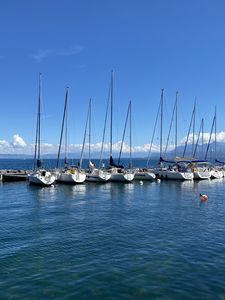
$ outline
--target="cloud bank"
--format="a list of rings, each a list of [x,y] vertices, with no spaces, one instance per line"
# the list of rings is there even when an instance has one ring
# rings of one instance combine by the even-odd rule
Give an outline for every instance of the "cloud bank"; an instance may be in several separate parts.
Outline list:
[[[12,136],[11,142],[4,139],[0,139],[0,154],[16,154],[33,155],[35,144],[26,142],[22,136],[17,133]],[[41,153],[46,155],[47,154],[56,154],[58,151],[59,144],[43,143],[41,146]],[[146,144],[142,145],[136,145],[132,146],[132,153],[142,153],[148,155],[150,147],[150,144]],[[70,144],[67,151],[73,153],[81,153],[82,148],[82,144]],[[92,154],[101,152],[102,145],[99,141],[98,143],[91,143],[91,150]],[[217,143],[225,143],[225,132],[224,131],[217,133]],[[113,144],[113,153],[119,153],[121,148],[121,140]],[[123,154],[130,154],[130,148],[128,144],[124,143],[122,150]],[[203,133],[203,143],[206,144],[209,142],[210,133]],[[153,144],[151,148],[151,152],[155,153],[159,152],[160,148],[158,144]],[[105,143],[103,149],[103,153],[105,154],[109,153],[110,145],[109,143]],[[177,146],[184,146],[188,137],[183,137]],[[168,151],[175,149],[173,144],[167,146]],[[88,148],[89,146],[86,142],[84,150],[84,153],[88,153]],[[188,144],[192,143],[194,137],[190,134]],[[211,142],[212,144],[215,140],[214,134],[211,138]],[[202,138],[200,135],[199,140],[199,145],[201,145]],[[64,149],[62,146],[61,152],[64,153]],[[197,142],[197,134],[194,138]],[[165,149],[165,144],[162,148]]]

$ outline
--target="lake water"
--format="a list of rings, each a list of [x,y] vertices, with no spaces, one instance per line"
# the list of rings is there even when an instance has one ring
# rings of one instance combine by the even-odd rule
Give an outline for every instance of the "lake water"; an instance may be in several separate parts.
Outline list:
[[[26,182],[0,183],[0,299],[199,299],[225,299],[225,293],[225,196],[225,179],[219,180],[192,182],[146,182],[142,185],[138,182],[127,184],[117,184],[113,183],[101,184],[88,183],[74,186],[58,185],[48,188],[29,186]],[[206,193],[209,197],[208,202],[199,202],[199,193]],[[16,167],[23,163],[17,160]]]

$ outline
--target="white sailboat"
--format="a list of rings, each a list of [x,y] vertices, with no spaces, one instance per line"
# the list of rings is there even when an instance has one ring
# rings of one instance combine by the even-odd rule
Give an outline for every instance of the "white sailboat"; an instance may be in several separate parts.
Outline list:
[[[110,106],[111,104],[110,113],[110,159],[109,164],[110,166],[108,170],[110,172],[111,176],[109,181],[116,182],[121,182],[128,183],[133,181],[134,177],[134,172],[131,168],[126,170],[123,166],[119,165],[120,157],[119,155],[119,159],[118,164],[115,164],[115,163],[112,156],[113,134],[113,128],[112,124],[113,120],[113,78],[114,75],[112,70],[111,76],[110,93]],[[128,119],[128,114],[130,117],[131,111],[131,101],[129,104],[127,116],[125,124],[124,132],[122,141],[121,146],[120,155],[121,155],[123,144],[124,136],[126,128],[126,124]],[[130,134],[130,166],[131,164],[131,132]],[[130,123],[131,121],[131,116],[130,118]],[[131,131],[131,127],[130,125],[130,129]]]
[[[177,107],[178,91],[176,94],[176,98],[172,116],[167,142],[165,153],[166,155],[167,147],[168,144],[174,113],[176,117],[175,124],[176,122],[175,131],[175,158],[173,161],[169,161],[162,158],[162,138],[163,130],[162,126],[163,124],[162,120],[163,116],[163,88],[161,94],[160,107],[161,111],[160,130],[160,157],[159,164],[158,168],[155,168],[155,174],[157,178],[169,180],[192,180],[193,178],[193,174],[189,171],[187,170],[185,161],[181,161],[176,159],[177,139]],[[166,164],[170,164],[169,166]]]
[[[42,186],[50,186],[55,182],[56,178],[54,174],[49,171],[45,170],[41,165],[40,152],[40,136],[41,130],[40,117],[40,113],[41,107],[40,109],[41,95],[41,72],[39,75],[39,87],[38,108],[37,120],[36,137],[35,147],[34,160],[34,169],[32,173],[28,174],[29,185],[30,184]]]
[[[88,169],[86,172],[86,181],[89,182],[101,183],[105,183],[110,179],[111,175],[110,173],[103,169],[99,168],[97,168],[93,162],[91,160],[91,104],[92,102],[90,98],[89,105],[87,119],[84,136],[84,141],[83,146],[85,143],[86,134],[87,128],[88,123],[89,125],[89,135],[88,133],[89,139],[89,145],[88,150],[89,157],[88,161],[89,161],[88,165]],[[82,152],[82,157],[83,155],[83,150]]]
[[[67,86],[65,100],[63,117],[62,124],[60,139],[59,147],[58,152],[56,169],[57,177],[57,183],[74,184],[82,183],[85,181],[86,177],[85,172],[80,169],[80,168],[73,166],[69,166],[67,160],[67,120],[68,110],[67,112],[68,100],[69,89]],[[64,131],[64,126],[66,122],[65,135],[65,150],[64,167],[63,169],[59,169],[59,161],[61,152],[61,148]]]

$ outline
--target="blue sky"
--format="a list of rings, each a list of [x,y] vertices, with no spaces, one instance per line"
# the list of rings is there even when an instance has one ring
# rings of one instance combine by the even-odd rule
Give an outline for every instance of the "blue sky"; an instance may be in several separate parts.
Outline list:
[[[225,84],[225,2],[221,0],[182,0],[122,0],[109,1],[105,0],[66,0],[62,1],[44,0],[0,1],[0,35],[1,39],[0,56],[0,99],[1,103],[0,118],[1,125],[0,136],[0,152],[32,152],[31,144],[34,142],[38,91],[38,72],[43,73],[42,121],[42,140],[52,152],[59,139],[66,85],[70,87],[69,114],[69,139],[71,144],[81,144],[82,142],[89,97],[93,99],[92,143],[99,143],[101,139],[111,70],[115,71],[114,92],[114,143],[121,140],[124,123],[129,100],[132,100],[133,146],[140,150],[150,142],[160,98],[161,88],[165,90],[165,110],[164,127],[168,129],[176,92],[179,91],[179,141],[183,140],[187,133],[195,97],[197,97],[196,131],[200,125],[201,117],[205,119],[205,133],[210,132],[215,104],[218,110],[217,121],[217,131],[224,140]],[[156,136],[155,145],[160,140]]]

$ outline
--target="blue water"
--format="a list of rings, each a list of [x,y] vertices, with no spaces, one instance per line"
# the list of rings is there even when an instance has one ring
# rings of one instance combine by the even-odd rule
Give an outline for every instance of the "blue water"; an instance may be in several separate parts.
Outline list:
[[[1,183],[0,188],[0,299],[225,299],[225,224],[224,220],[225,202],[225,180],[220,180],[195,182],[162,182],[122,184],[109,183],[105,184],[86,184],[74,186],[58,185],[48,188],[28,186],[27,182]],[[208,202],[200,203],[198,193],[206,193],[209,197]]]

